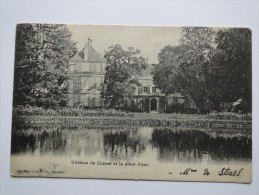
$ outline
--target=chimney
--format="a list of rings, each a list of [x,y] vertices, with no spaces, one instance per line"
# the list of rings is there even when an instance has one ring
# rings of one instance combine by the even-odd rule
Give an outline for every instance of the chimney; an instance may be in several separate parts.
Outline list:
[[[84,60],[87,61],[88,59],[88,43],[84,43],[84,50],[83,48],[84,56]]]
[[[88,45],[92,45],[92,40],[89,36],[88,41]]]
[[[92,40],[89,36],[88,41],[87,43],[84,43],[84,50],[83,48],[84,56],[84,60],[87,61],[89,57],[89,46],[93,45],[92,44]]]

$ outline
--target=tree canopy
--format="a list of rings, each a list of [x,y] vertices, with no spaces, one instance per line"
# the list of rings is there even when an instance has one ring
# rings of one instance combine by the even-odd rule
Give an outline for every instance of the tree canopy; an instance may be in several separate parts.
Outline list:
[[[180,44],[177,46],[167,46],[161,50],[161,51],[158,55],[158,59],[159,63],[155,67],[153,72],[154,78],[154,82],[159,89],[168,94],[177,91],[187,96],[191,96],[194,100],[199,109],[203,109],[204,99],[205,95],[206,97],[205,72],[204,68],[206,60],[203,54],[212,48],[214,32],[211,29],[203,27],[183,27],[181,35]]]
[[[158,65],[154,65],[154,68],[152,72],[154,81],[154,83],[163,93],[168,94],[172,93],[175,91],[180,90],[178,89],[182,87],[179,84],[178,73],[179,65],[178,61],[181,55],[181,50],[180,46],[172,46],[168,45],[163,48],[158,55]]]
[[[119,104],[119,102],[125,98],[131,98],[134,94],[136,88],[139,84],[137,76],[141,74],[141,70],[146,68],[147,66],[145,59],[141,55],[140,50],[130,47],[126,51],[118,44],[115,45],[110,47],[104,56],[107,62],[106,70],[106,74],[104,80],[104,85],[102,95],[105,99],[106,103],[109,103],[110,107],[114,107]]]
[[[242,99],[244,103],[243,111],[250,112],[252,111],[252,39],[252,35],[250,29],[244,28],[230,28],[226,30],[220,30],[217,34],[216,40],[217,44],[217,48],[223,50],[226,55],[226,59],[223,64],[220,71],[221,75],[222,75],[221,80],[218,81],[223,89],[222,94],[222,99],[228,102],[232,102],[238,99]]]
[[[251,33],[249,29],[235,28],[224,29],[216,31],[211,28],[199,27],[184,27],[182,30],[182,36],[178,46],[165,46],[158,55],[158,64],[154,67],[153,76],[155,85],[167,94],[176,91],[181,92],[182,94],[191,96],[200,111],[205,108],[205,104],[208,100],[211,105],[209,109],[214,109],[219,110],[221,102],[229,103],[234,102],[241,98],[246,104],[246,108],[242,110],[246,112],[251,112]]]
[[[75,54],[76,50],[75,44],[71,39],[71,34],[68,30],[65,25],[45,24],[18,24],[16,30],[15,63],[14,86],[14,106],[19,105],[33,105],[45,107],[56,106],[65,106],[67,101],[67,87],[66,82],[67,76],[66,72],[69,59]]]

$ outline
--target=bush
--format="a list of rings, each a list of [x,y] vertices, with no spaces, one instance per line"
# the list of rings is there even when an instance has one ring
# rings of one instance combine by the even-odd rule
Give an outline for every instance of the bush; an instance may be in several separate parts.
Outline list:
[[[228,112],[213,112],[206,114],[191,114],[193,110],[189,110],[189,114],[171,113],[142,113],[143,111],[137,108],[135,109],[133,106],[132,110],[122,111],[123,108],[113,109],[100,108],[92,109],[74,108],[66,107],[53,109],[49,108],[50,109],[45,109],[40,107],[24,106],[18,106],[13,108],[13,116],[56,116],[63,117],[61,116],[75,117],[79,116],[80,117],[109,117],[130,118],[134,117],[136,118],[157,119],[161,118],[166,119],[184,119],[189,120],[187,119],[197,120],[201,119],[222,120],[245,120],[252,121],[252,114],[250,113],[244,114],[240,114]]]
[[[252,114],[250,113],[244,114],[240,114],[229,112],[220,112],[222,113],[216,112],[211,112],[210,114],[206,115],[205,114],[205,118],[210,119],[227,120],[252,120]]]
[[[18,106],[13,108],[13,115],[16,116],[79,116],[98,117],[104,116],[107,117],[134,117],[134,113],[127,113],[120,110],[111,109],[97,108],[93,110],[92,109],[72,108],[66,107],[62,108],[50,109],[52,108],[45,109],[40,107],[24,106]]]

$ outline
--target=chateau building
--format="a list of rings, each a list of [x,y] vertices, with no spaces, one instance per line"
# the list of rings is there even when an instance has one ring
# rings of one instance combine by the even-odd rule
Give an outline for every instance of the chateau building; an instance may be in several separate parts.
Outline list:
[[[158,88],[156,88],[153,82],[152,74],[151,73],[152,69],[152,65],[150,65],[144,70],[142,70],[142,72],[138,79],[140,84],[140,85],[137,90],[134,97],[135,101],[135,105],[144,112],[165,112],[168,107],[171,107],[176,104],[184,104],[186,101],[186,97],[183,96],[179,93],[175,93],[168,95],[163,94]]]
[[[69,102],[69,106],[76,106],[81,105],[87,107],[99,107],[103,106],[103,101],[100,95],[102,87],[101,84],[103,83],[105,74],[105,61],[103,57],[93,48],[92,44],[92,40],[89,38],[87,43],[84,44],[84,48],[79,52],[70,60],[69,65],[68,73],[69,77],[68,84]]]

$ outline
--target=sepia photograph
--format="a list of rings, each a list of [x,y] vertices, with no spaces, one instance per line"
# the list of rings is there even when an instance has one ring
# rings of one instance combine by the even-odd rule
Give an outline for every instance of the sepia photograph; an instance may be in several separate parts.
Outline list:
[[[29,23],[21,23],[16,25],[13,96],[10,175],[17,177],[49,177],[115,179],[148,180],[252,183],[252,31],[247,28],[235,27],[154,26],[88,25]]]

